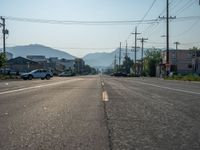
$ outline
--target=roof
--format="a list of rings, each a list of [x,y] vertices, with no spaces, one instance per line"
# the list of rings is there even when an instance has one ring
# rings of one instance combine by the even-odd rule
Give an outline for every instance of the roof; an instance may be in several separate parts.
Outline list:
[[[46,57],[42,55],[28,55],[27,58],[36,59],[46,59]]]
[[[38,62],[33,61],[29,59],[22,57],[18,57],[11,59],[7,61],[9,64],[28,64],[26,63],[34,64],[38,64]]]

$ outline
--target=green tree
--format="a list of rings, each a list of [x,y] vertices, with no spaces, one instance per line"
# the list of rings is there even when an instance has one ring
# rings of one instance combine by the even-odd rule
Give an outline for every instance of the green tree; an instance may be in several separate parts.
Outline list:
[[[145,53],[144,69],[144,72],[150,76],[155,76],[156,74],[156,65],[159,64],[160,60],[161,62],[161,50],[156,49],[154,48],[150,48],[152,49],[148,49]]]
[[[130,57],[125,57],[125,58],[122,65],[123,71],[128,74],[130,73],[130,68],[132,68],[134,63],[133,64],[133,59],[132,61]]]
[[[0,67],[1,69],[4,65],[5,67],[6,61],[6,57],[4,53],[0,53]]]
[[[188,49],[190,50],[196,51],[200,50],[198,47],[194,47],[192,48]]]

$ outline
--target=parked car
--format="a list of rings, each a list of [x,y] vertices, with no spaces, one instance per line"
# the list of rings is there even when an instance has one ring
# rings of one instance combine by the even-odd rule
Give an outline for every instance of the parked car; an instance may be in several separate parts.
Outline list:
[[[59,74],[59,77],[66,77],[75,76],[75,73],[67,72],[63,72]]]
[[[37,69],[35,70],[34,70],[28,73],[24,73],[20,75],[22,79],[27,80],[27,79],[32,80],[34,78],[41,78],[42,80],[46,79],[49,80],[52,76],[53,78],[53,73],[50,71],[43,69]]]
[[[116,72],[114,73],[110,76],[121,77],[125,77],[129,76],[125,73],[121,72]]]

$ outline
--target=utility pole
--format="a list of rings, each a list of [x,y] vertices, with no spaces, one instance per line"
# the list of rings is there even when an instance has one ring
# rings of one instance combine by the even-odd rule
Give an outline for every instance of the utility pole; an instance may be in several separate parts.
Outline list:
[[[125,54],[125,58],[129,57],[128,56],[128,45],[126,40],[126,45]]]
[[[167,20],[166,23],[167,21],[166,28],[166,37],[167,35],[166,42],[167,54],[166,58],[167,57],[166,59],[168,65],[169,63],[169,0],[167,0],[167,5],[166,3],[167,7],[166,11],[167,9],[166,14],[167,14],[166,19]]]
[[[5,54],[6,51],[5,46],[5,35],[8,34],[8,30],[5,29],[5,18],[1,17],[0,19],[2,20],[2,24],[1,22],[0,25],[4,26],[3,27],[2,34],[3,32],[3,53]]]
[[[1,17],[0,18],[2,21],[2,23],[0,23],[0,27],[3,26],[3,31],[2,29],[3,37],[3,51],[5,58],[6,56],[6,47],[5,43],[6,37],[5,37],[7,33],[8,35],[8,31],[5,27],[5,18]],[[4,66],[4,74],[6,70]]]
[[[178,50],[178,45],[180,45],[180,43],[178,42],[174,42],[174,43],[176,46],[176,50]]]
[[[137,72],[136,67],[136,61],[137,55],[136,57],[137,53],[136,55],[137,49],[137,35],[142,34],[137,32],[137,27],[135,27],[135,32],[131,34],[134,34],[135,36],[135,45],[134,49],[135,55],[135,76]]]
[[[121,61],[121,42],[120,42],[119,55],[119,67],[120,69]]]
[[[140,40],[142,45],[141,52],[141,61],[142,59],[141,66],[141,74],[143,71],[143,67],[144,59],[143,61],[144,56],[143,58],[144,48],[144,42],[148,40],[148,38],[142,38],[144,37],[137,39]]]
[[[170,16],[169,18],[169,0],[166,0],[166,17],[162,16],[164,17],[161,17],[159,16],[160,19],[166,19],[166,72],[168,76],[170,70],[169,59],[169,19],[173,19],[177,18],[175,17]]]
[[[116,65],[117,61],[116,55],[115,53],[114,62],[114,71],[116,69]]]

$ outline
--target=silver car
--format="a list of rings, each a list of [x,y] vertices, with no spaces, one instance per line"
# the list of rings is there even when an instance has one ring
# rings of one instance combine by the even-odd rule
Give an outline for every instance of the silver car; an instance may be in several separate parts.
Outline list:
[[[46,79],[49,80],[52,76],[53,78],[53,73],[50,71],[48,71],[44,69],[38,69],[34,70],[28,73],[25,73],[21,74],[21,78],[25,80],[28,80],[26,79],[31,80],[34,78],[41,78],[42,80]]]

